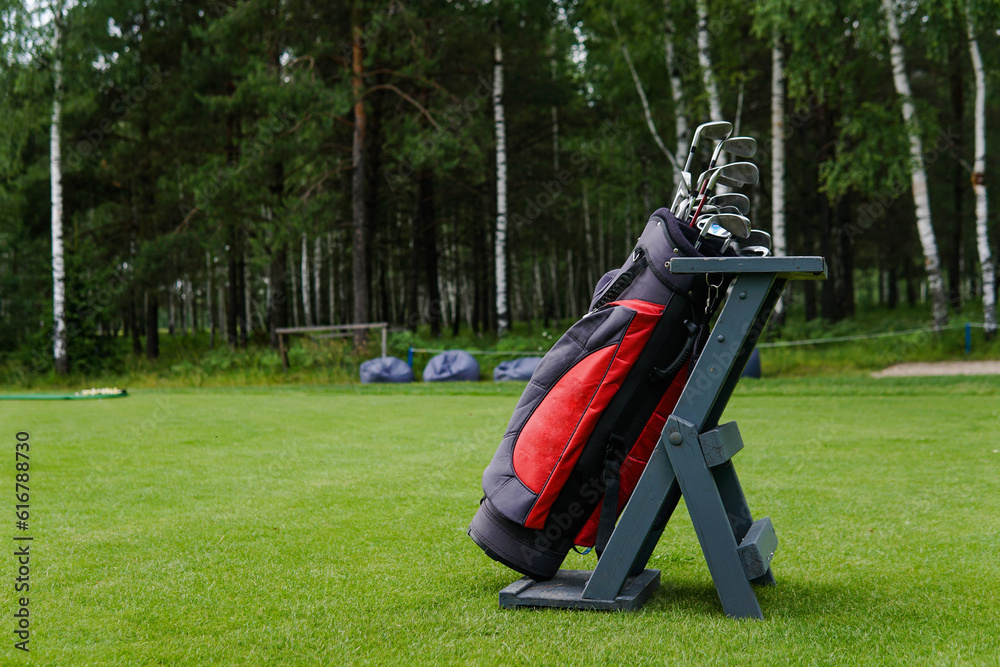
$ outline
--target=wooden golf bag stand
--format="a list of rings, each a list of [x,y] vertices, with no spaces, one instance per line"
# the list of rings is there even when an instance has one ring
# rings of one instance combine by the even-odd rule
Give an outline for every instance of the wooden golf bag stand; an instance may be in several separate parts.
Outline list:
[[[637,485],[594,571],[562,570],[544,583],[525,577],[504,588],[499,595],[501,607],[552,607],[601,610],[637,610],[659,586],[660,571],[645,567],[682,494],[726,616],[764,618],[751,584],[774,584],[770,563],[778,542],[769,518],[753,520],[731,458],[744,446],[736,423],[717,424],[787,280],[825,279],[827,268],[822,257],[677,258],[669,263],[673,274],[734,274],[730,295],[692,372]]]

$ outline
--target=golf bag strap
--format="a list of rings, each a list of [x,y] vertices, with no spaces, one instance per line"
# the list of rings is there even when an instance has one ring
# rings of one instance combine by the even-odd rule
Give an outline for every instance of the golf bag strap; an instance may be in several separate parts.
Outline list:
[[[618,511],[620,470],[622,461],[620,459],[624,437],[616,433],[612,433],[609,439],[603,475],[605,489],[595,542],[595,549],[600,557],[608,543],[615,527]]]
[[[609,286],[605,290],[603,294],[593,307],[592,312],[606,305],[615,301],[631,284],[634,280],[648,265],[648,260],[646,252],[639,246],[633,252],[633,265],[626,270],[621,272]]]
[[[682,349],[675,360],[665,368],[653,368],[649,376],[650,380],[656,382],[673,378],[690,359],[694,351],[695,346],[702,328],[691,320],[684,320],[684,326],[688,330],[689,336]]]

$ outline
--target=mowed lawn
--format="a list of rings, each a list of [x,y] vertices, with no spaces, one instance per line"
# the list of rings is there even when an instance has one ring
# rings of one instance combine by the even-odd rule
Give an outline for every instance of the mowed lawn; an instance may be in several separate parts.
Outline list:
[[[664,584],[642,611],[632,614],[498,609],[497,593],[519,576],[487,558],[464,533],[481,494],[480,480],[518,396],[518,388],[486,384],[452,387],[136,391],[129,398],[97,401],[0,402],[1,513],[14,531],[14,435],[27,430],[31,445],[31,663],[54,665],[119,664],[732,664],[995,664],[1000,648],[1000,379],[762,380],[740,386],[725,418],[738,420],[747,446],[735,459],[754,516],[771,516],[781,542],[773,564],[778,586],[758,591],[766,621],[735,621],[724,617],[682,502],[653,557]],[[20,664],[29,658],[13,648],[13,541],[8,538],[0,572],[4,608],[0,664]],[[570,556],[567,567],[592,567],[594,557]]]

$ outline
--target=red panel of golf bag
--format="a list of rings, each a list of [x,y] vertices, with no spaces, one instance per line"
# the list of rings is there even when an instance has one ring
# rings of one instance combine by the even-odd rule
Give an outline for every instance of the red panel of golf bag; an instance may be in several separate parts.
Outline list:
[[[697,252],[692,245],[697,232],[678,221],[668,209],[659,209],[652,215],[631,256],[619,270],[607,274],[598,285],[589,313],[572,326],[557,342],[538,365],[518,403],[498,449],[483,476],[484,498],[467,532],[490,557],[539,581],[555,575],[571,546],[595,546],[600,553],[635,486],[682,391],[693,358],[704,340],[714,304],[709,302],[709,286],[704,275],[672,275],[665,266],[673,257],[717,256],[720,243],[707,238]]]

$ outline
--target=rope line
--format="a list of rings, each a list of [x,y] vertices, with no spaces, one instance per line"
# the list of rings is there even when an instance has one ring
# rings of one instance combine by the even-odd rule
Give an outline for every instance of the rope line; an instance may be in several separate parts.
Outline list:
[[[779,341],[768,343],[758,343],[756,347],[761,348],[775,348],[857,341],[925,333],[935,333],[944,330],[963,329],[967,327],[985,328],[985,323],[970,322],[962,324],[956,324],[938,328],[926,328],[833,337],[790,341]],[[502,351],[466,350],[469,354],[480,355],[513,356],[536,356],[543,355],[545,351],[530,352],[518,351]],[[410,351],[414,353],[439,353],[449,351],[444,349],[411,348]]]
[[[909,335],[929,332],[934,333],[946,329],[964,329],[966,324],[952,325],[939,328],[926,328],[858,335],[791,341],[780,341],[769,343],[758,343],[757,348],[773,348],[820,344],[874,339],[888,337]],[[984,327],[982,323],[969,323],[970,326]]]
[[[506,356],[543,356],[546,351],[525,352],[523,351],[493,351],[471,350],[462,350],[470,354]],[[440,353],[450,351],[445,349],[436,349],[410,348],[413,353]]]

